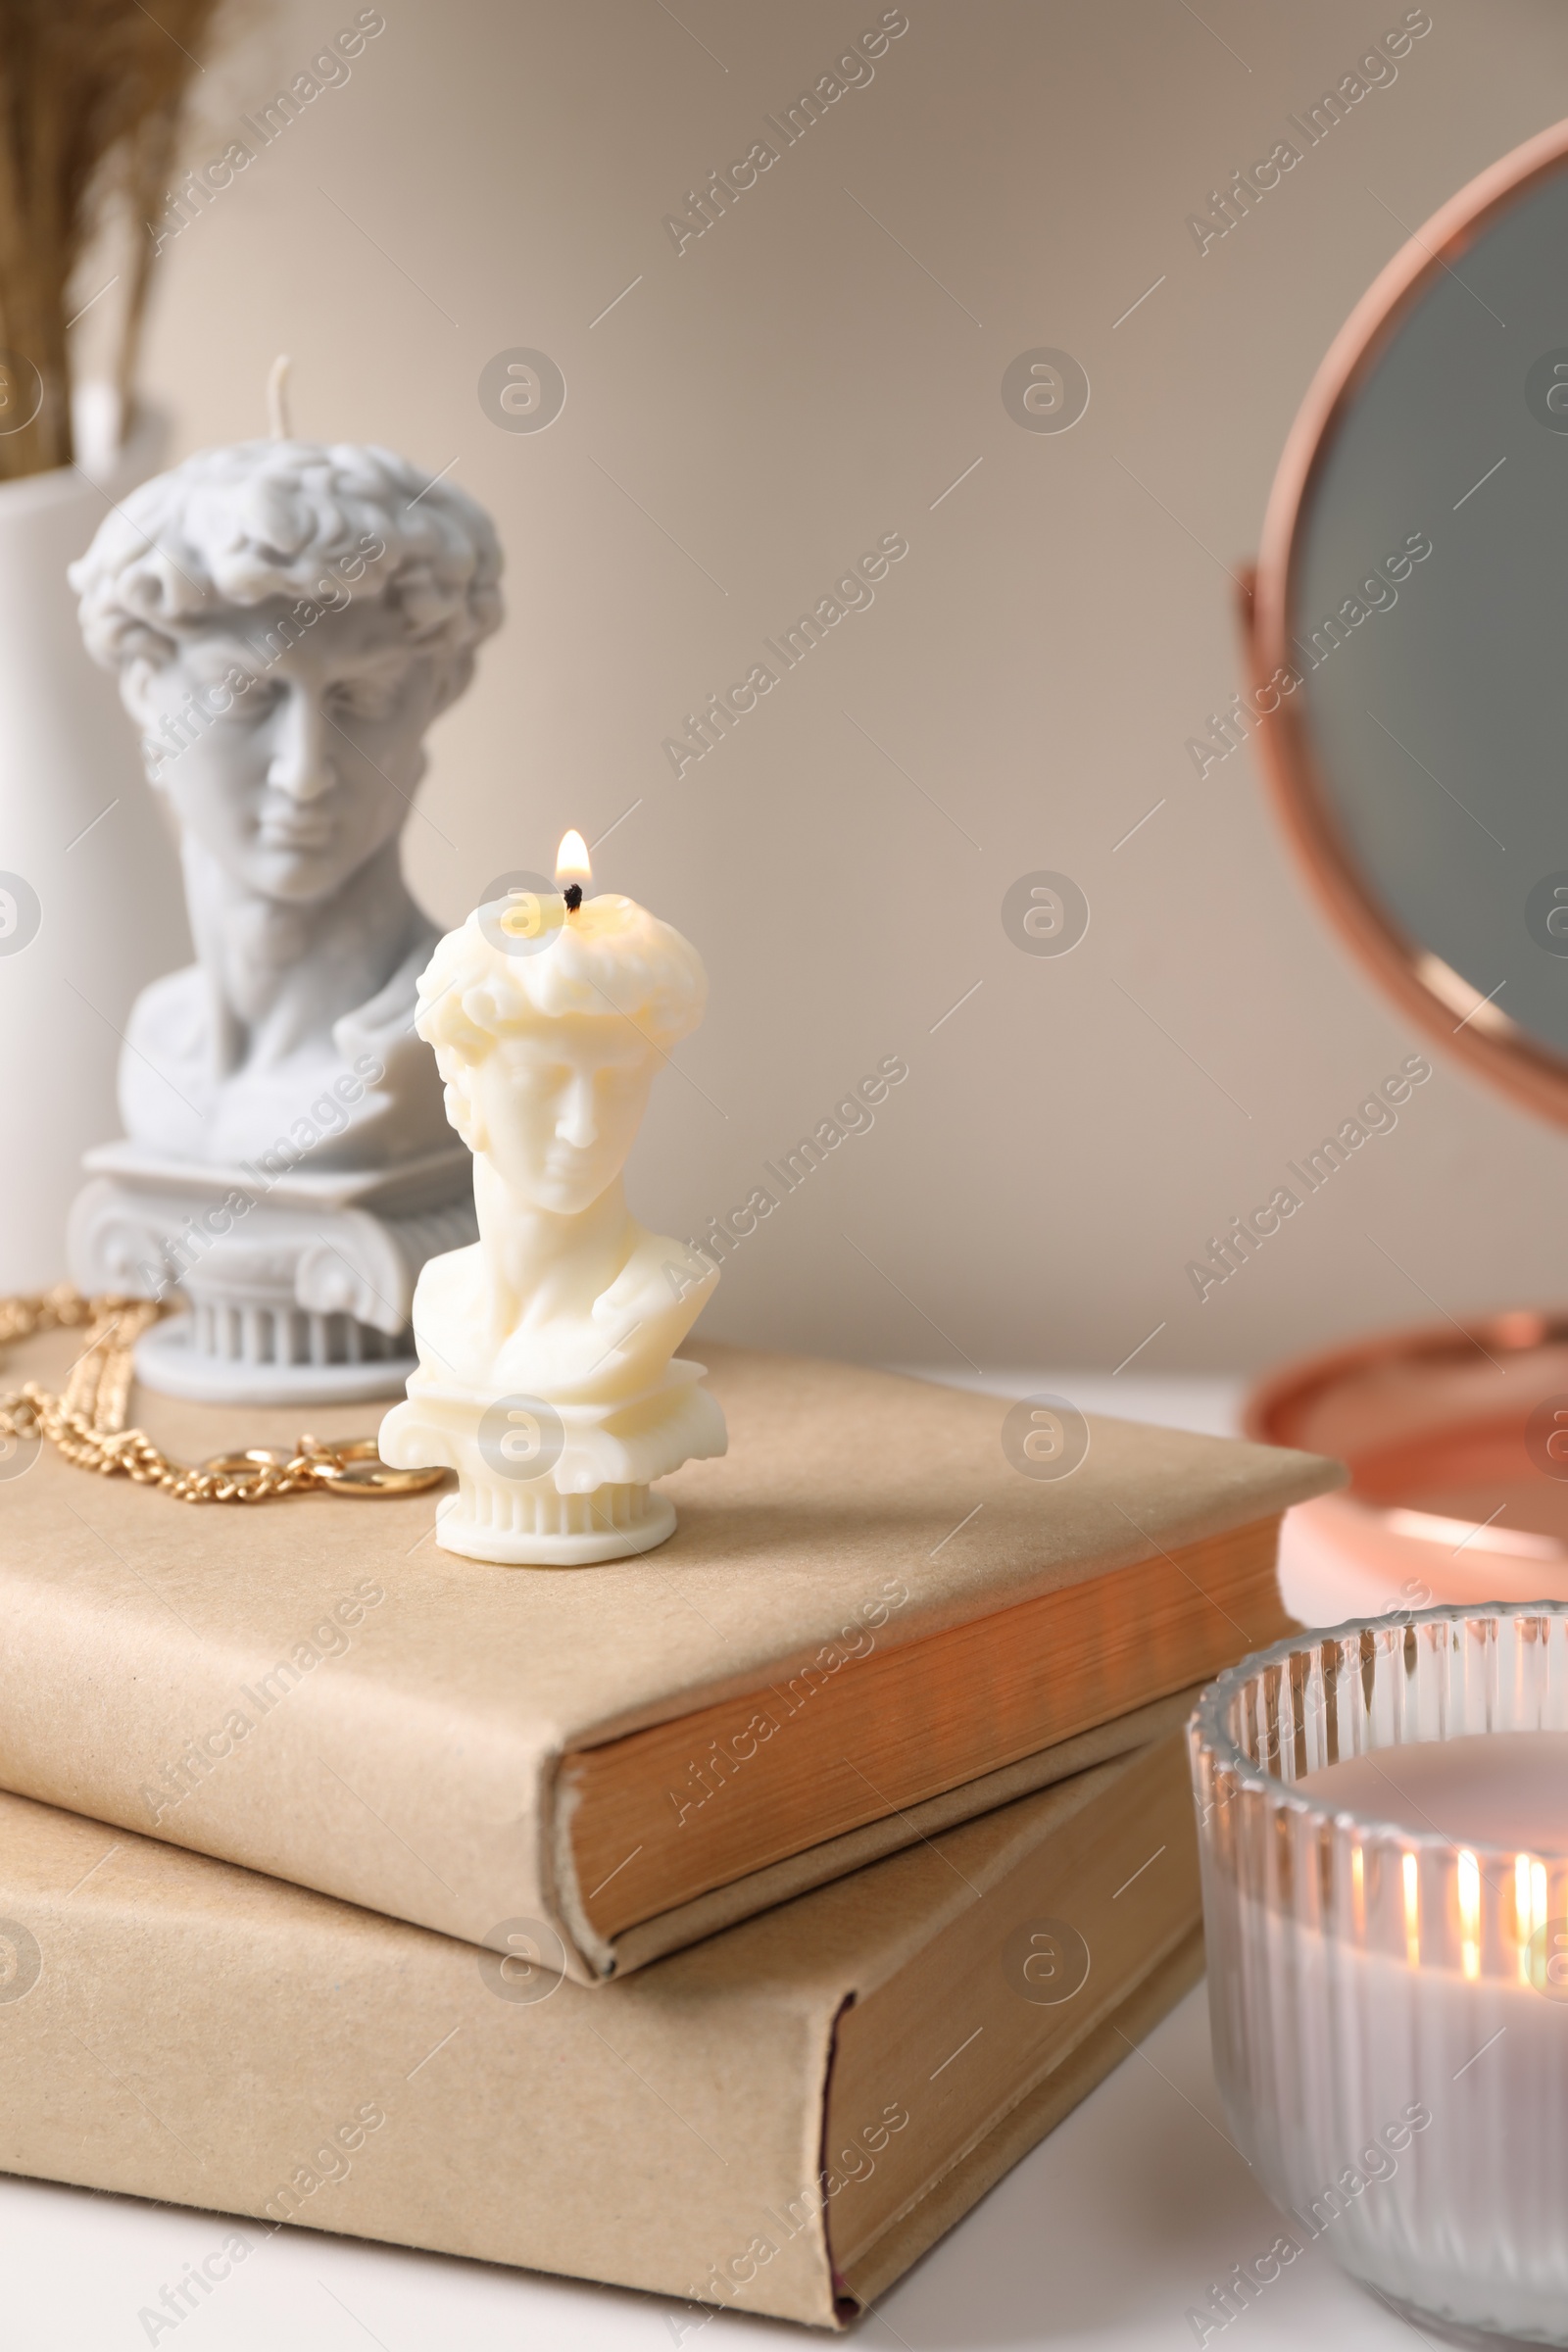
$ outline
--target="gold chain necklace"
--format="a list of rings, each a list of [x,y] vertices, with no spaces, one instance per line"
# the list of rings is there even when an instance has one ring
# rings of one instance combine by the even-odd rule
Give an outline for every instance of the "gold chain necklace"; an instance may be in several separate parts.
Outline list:
[[[160,1301],[107,1295],[88,1299],[68,1283],[36,1296],[0,1298],[0,1348],[52,1330],[86,1328],[86,1341],[59,1396],[32,1381],[0,1395],[0,1462],[20,1440],[53,1444],[66,1460],[103,1476],[123,1475],[186,1502],[254,1502],[292,1494],[318,1493],[362,1498],[412,1494],[437,1485],[445,1474],[441,1469],[397,1470],[381,1463],[373,1436],[323,1443],[303,1435],[294,1453],[266,1446],[216,1456],[195,1467],[172,1461],[138,1428],[126,1428],[136,1341],[167,1311]]]

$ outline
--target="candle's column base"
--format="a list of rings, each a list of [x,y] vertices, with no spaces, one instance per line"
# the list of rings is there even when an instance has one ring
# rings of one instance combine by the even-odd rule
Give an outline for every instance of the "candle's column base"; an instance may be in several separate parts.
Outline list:
[[[425,1368],[411,1381],[408,1399],[385,1416],[378,1435],[381,1458],[394,1468],[452,1467],[459,1489],[438,1506],[437,1541],[444,1549],[508,1566],[575,1567],[634,1556],[662,1544],[676,1529],[675,1506],[653,1484],[689,1461],[723,1454],[728,1439],[717,1402],[700,1385],[703,1366],[674,1357],[648,1389],[614,1400],[588,1402],[472,1392],[431,1381]]]
[[[459,1491],[438,1505],[436,1541],[443,1548],[476,1559],[504,1565],[567,1567],[597,1564],[644,1552],[664,1542],[676,1527],[674,1504],[646,1485],[607,1484],[585,1493],[562,1494],[548,1477],[525,1484],[460,1475]]]

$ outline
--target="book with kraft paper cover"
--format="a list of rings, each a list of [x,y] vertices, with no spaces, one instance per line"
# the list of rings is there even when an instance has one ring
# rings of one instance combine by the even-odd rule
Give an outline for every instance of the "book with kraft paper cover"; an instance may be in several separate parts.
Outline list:
[[[1337,1466],[1301,1453],[1093,1419],[1087,1456],[1066,1478],[1025,1476],[1002,1444],[1006,1402],[857,1367],[716,1348],[704,1351],[732,1435],[726,1458],[690,1463],[666,1483],[680,1519],[671,1542],[640,1558],[574,1570],[508,1569],[455,1557],[433,1542],[433,1495],[352,1503],[317,1496],[240,1509],[180,1506],[155,1491],[83,1475],[49,1452],[0,1488],[0,1786],[480,1944],[520,1914],[548,1922],[567,1973],[588,1984],[626,1971],[938,1826],[1121,1752],[1147,1736],[1137,1712],[1196,1685],[1286,1630],[1273,1569],[1282,1510],[1340,1482]],[[182,1459],[299,1438],[298,1414],[183,1404],[138,1396],[149,1433]],[[17,1371],[54,1378],[71,1346],[68,1334],[18,1351]],[[367,1425],[363,1405],[316,1416],[322,1439]]]
[[[1177,1733],[907,1847],[602,1987],[582,1986],[538,1964],[539,1922],[512,1921],[503,1955],[20,1798],[0,1795],[0,2169],[250,2217],[232,2226],[247,2254],[276,2226],[307,2227],[653,2290],[680,2301],[664,2313],[674,2341],[689,2347],[715,2307],[843,2326],[898,2277],[1113,2067],[1201,1970],[1196,1833],[1183,1738]]]

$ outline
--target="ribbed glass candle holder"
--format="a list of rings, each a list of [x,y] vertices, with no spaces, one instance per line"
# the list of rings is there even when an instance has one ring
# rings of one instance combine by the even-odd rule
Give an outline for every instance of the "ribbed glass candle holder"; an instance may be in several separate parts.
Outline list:
[[[1225,1673],[1204,1694],[1188,1733],[1199,1815],[1215,2064],[1231,2131],[1301,2248],[1316,2240],[1351,2276],[1410,2313],[1473,2330],[1568,2346],[1568,1820],[1550,1851],[1527,1852],[1358,1817],[1298,1787],[1306,1776],[1353,1755],[1482,1735],[1568,1730],[1568,1604],[1436,1609],[1292,1639]],[[1224,2291],[1232,2307],[1250,2299],[1245,2273]]]

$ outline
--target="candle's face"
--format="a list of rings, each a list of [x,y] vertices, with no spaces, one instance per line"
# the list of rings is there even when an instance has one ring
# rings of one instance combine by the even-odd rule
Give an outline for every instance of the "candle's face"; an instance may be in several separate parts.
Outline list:
[[[602,1195],[623,1166],[647,1104],[658,1058],[648,1041],[626,1017],[578,1015],[547,1020],[500,1035],[480,1060],[465,1062],[451,1074],[449,1102],[464,1141],[488,1159],[509,1188],[535,1207],[563,1216],[580,1213]]]
[[[302,906],[324,901],[399,832],[424,765],[421,736],[439,705],[436,664],[410,643],[406,622],[376,598],[359,597],[331,609],[277,600],[228,612],[182,633],[177,657],[159,667],[135,662],[124,678],[125,700],[148,737],[172,723],[189,739],[178,753],[163,756],[154,780],[168,792],[177,819],[241,886],[261,896]]]

